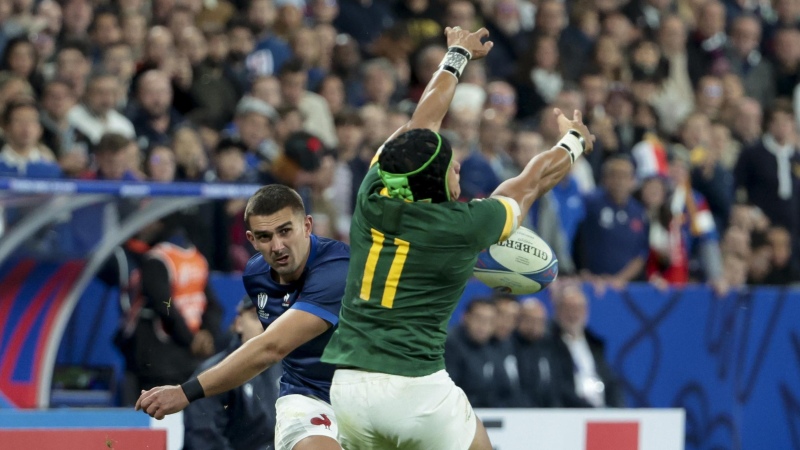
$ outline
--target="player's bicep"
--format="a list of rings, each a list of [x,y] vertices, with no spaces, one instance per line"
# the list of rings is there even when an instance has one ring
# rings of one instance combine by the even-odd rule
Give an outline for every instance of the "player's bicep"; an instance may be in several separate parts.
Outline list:
[[[494,196],[488,199],[470,202],[470,210],[472,226],[470,232],[472,236],[471,242],[480,250],[509,238],[520,225],[522,218],[519,204],[513,199],[501,196]]]

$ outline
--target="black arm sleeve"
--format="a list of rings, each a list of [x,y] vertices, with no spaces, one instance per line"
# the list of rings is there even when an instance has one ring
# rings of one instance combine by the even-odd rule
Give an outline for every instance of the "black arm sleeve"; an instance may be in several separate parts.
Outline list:
[[[190,346],[194,336],[187,326],[179,311],[173,307],[171,299],[172,295],[168,272],[164,263],[154,258],[146,258],[142,264],[141,270],[142,278],[142,291],[147,307],[156,312],[164,325],[165,330],[175,342],[186,347]]]

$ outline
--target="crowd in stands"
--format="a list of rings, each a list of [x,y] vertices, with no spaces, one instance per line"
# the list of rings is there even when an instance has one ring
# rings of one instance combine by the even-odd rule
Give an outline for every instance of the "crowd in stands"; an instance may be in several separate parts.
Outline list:
[[[179,0],[0,0],[0,104],[2,132],[0,172],[4,176],[160,182],[286,183],[301,192],[315,218],[315,233],[346,240],[356,191],[379,145],[406,120],[445,53],[443,26],[487,27],[495,46],[486,59],[468,64],[442,130],[461,164],[462,201],[487,196],[503,180],[518,173],[529,159],[560,139],[552,109],[581,110],[596,138],[595,151],[575,164],[571,175],[538,202],[525,222],[553,246],[562,272],[604,286],[621,287],[632,281],[649,281],[661,287],[696,281],[709,283],[719,292],[746,284],[787,284],[800,281],[800,155],[797,151],[800,107],[800,0]],[[216,270],[238,270],[251,253],[242,229],[242,200],[207,203],[181,212],[188,236]]]
[[[561,283],[553,288],[552,301],[554,314],[551,320],[544,304],[533,296],[519,300],[513,296],[498,294],[488,298],[476,298],[469,303],[459,326],[450,332],[445,349],[445,362],[447,371],[458,386],[462,388],[474,407],[493,408],[587,408],[624,407],[623,386],[607,360],[603,341],[587,328],[588,316],[587,297],[579,285]]]

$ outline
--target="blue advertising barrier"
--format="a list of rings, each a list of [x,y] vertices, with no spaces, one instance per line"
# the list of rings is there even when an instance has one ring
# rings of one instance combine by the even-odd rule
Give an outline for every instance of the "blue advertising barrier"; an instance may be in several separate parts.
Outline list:
[[[619,375],[630,407],[677,407],[686,409],[686,449],[800,449],[800,290],[761,288],[732,293],[724,298],[716,298],[710,290],[701,286],[663,292],[646,285],[633,285],[623,292],[609,291],[599,295],[587,288],[590,301],[590,327],[606,340],[608,361]],[[119,322],[119,309],[115,295],[107,293],[101,282],[93,282],[82,297],[67,327],[58,355],[57,364],[113,365],[121,372],[121,357],[110,341]],[[214,275],[212,284],[225,308],[225,326],[229,325],[235,313],[234,306],[243,293],[240,277],[233,275]],[[4,308],[0,305],[0,319],[6,328],[23,320],[38,320],[23,308]],[[455,321],[466,303],[475,296],[491,293],[485,286],[473,280],[467,287]],[[4,353],[2,364],[12,368],[17,363],[30,364],[30,355],[17,362],[7,360]],[[0,407],[14,407],[13,403],[0,401]],[[541,298],[547,303],[546,292]]]

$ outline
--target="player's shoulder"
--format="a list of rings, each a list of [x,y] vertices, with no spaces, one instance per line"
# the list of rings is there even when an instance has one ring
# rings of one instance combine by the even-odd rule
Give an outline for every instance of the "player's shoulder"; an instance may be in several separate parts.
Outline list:
[[[316,254],[308,268],[311,273],[317,274],[322,273],[327,275],[336,273],[344,270],[346,272],[350,256],[350,247],[346,244],[337,240],[321,237],[316,237]]]
[[[270,271],[270,266],[264,259],[262,255],[259,253],[249,259],[245,267],[243,272],[243,276],[247,276],[261,274],[265,273]]]

